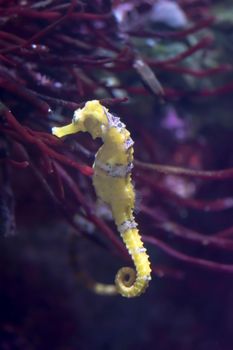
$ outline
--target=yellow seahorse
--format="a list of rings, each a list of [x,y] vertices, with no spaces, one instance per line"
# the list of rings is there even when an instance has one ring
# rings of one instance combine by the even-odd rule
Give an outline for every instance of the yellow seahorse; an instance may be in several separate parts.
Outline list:
[[[139,296],[146,289],[151,278],[151,271],[149,259],[138,231],[133,212],[135,204],[135,193],[131,178],[131,171],[133,167],[133,141],[130,136],[129,132],[119,118],[114,116],[97,100],[86,102],[84,108],[76,110],[71,124],[61,127],[56,127],[52,128],[52,133],[58,137],[62,137],[67,135],[76,133],[81,131],[90,133],[93,139],[100,137],[104,143],[97,152],[93,168],[94,168],[93,183],[97,196],[104,202],[110,206],[115,223],[129,253],[132,257],[136,268],[136,273],[133,268],[125,267],[121,268],[118,272],[115,279],[116,290],[123,296],[128,297]]]

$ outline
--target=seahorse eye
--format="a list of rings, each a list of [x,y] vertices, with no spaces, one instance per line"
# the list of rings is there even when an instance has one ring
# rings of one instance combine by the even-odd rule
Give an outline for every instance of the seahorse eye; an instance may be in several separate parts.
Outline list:
[[[101,130],[103,135],[106,133],[107,129],[107,128],[103,123],[101,126]]]

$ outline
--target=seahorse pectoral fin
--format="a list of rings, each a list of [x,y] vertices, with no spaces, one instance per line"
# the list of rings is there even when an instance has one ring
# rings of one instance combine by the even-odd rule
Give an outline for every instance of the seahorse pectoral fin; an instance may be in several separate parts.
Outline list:
[[[65,136],[67,135],[74,134],[80,131],[78,124],[79,123],[71,123],[67,125],[62,127],[53,127],[52,130],[52,134],[60,138]]]

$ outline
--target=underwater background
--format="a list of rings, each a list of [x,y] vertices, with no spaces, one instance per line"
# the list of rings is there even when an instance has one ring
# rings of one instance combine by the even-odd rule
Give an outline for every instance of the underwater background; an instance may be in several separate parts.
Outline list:
[[[86,349],[229,350],[233,348],[233,117],[233,68],[232,64],[233,22],[233,2],[225,0],[138,0],[132,1],[0,0],[0,273],[0,350],[32,350],[42,349],[71,350]],[[114,224],[109,208],[97,199],[91,180],[92,165],[101,143],[85,133],[70,136],[61,140],[52,135],[51,128],[69,123],[75,110],[84,106],[85,102],[96,98],[126,125],[134,142],[135,163],[132,175],[136,194],[135,217],[150,258],[153,274],[148,289],[138,298],[124,298],[119,295],[99,295],[94,292],[95,282],[112,284],[120,267],[132,265]]]

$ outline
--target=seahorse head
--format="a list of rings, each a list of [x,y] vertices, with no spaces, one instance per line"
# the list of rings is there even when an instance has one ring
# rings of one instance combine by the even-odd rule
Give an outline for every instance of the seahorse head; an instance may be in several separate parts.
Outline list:
[[[74,134],[81,131],[85,132],[89,132],[94,139],[99,137],[103,137],[107,129],[108,123],[107,114],[107,109],[101,105],[99,101],[94,100],[92,101],[88,101],[82,109],[78,109],[74,112],[74,116],[71,124],[61,127],[56,127],[52,128],[52,133],[58,137],[62,137],[70,134]]]
[[[78,124],[81,131],[88,131],[94,139],[98,137],[103,137],[104,133],[107,128],[108,124],[107,114],[106,116],[107,109],[101,105],[99,101],[95,100],[91,101],[88,101],[85,105],[83,109],[79,109],[75,111],[73,120],[74,124]]]

